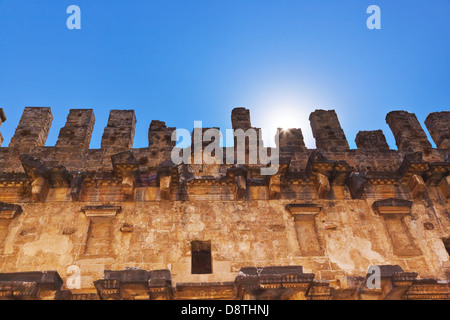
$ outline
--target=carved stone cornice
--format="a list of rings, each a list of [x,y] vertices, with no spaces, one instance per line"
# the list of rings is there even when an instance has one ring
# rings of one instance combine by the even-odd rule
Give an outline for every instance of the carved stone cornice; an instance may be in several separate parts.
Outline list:
[[[135,300],[140,299],[172,299],[172,285],[170,271],[168,270],[162,270],[148,271],[137,269],[129,269],[121,271],[114,271],[106,270],[104,279],[93,282],[102,300],[127,300],[131,299]]]
[[[313,218],[321,211],[322,207],[322,206],[315,204],[303,204],[293,203],[295,204],[290,204],[286,205],[286,209],[291,213],[291,215],[295,216],[299,215],[310,216]]]
[[[102,205],[100,206],[87,206],[81,209],[82,213],[83,211],[87,217],[92,218],[113,218],[122,210],[121,206],[107,205]]]
[[[327,177],[330,181],[330,183],[334,183],[337,185],[341,185],[345,184],[351,172],[353,172],[353,168],[348,163],[344,161],[340,161],[330,160],[325,157],[318,151],[313,151],[308,159],[305,171],[305,176],[309,179],[315,175],[315,174],[319,173]]]
[[[308,180],[312,180],[319,198],[326,198],[331,190],[331,183],[338,185],[345,185],[347,182],[349,177],[353,170],[353,168],[344,161],[339,161],[329,160],[323,156],[319,151],[313,151],[308,160],[305,171],[305,176]]]
[[[418,274],[414,272],[404,272],[400,266],[396,265],[381,265],[377,266],[371,266],[368,270],[378,270],[379,274],[373,273],[368,273],[366,276],[366,285],[359,293],[360,297],[364,300],[371,296],[370,300],[375,297],[380,300],[398,300],[402,299],[406,291],[409,290],[415,280],[418,276]],[[379,288],[367,288],[369,277],[375,277],[379,276]]]
[[[331,287],[328,281],[314,281],[306,294],[306,297],[310,300],[331,300],[333,297],[333,287]]]
[[[434,162],[429,164],[429,169],[424,176],[425,181],[428,187],[429,186],[438,186],[445,177],[449,175],[450,167],[450,163],[448,162]]]
[[[417,152],[405,155],[403,161],[398,170],[398,174],[403,181],[408,181],[411,177],[411,176],[415,174],[420,175],[424,174],[425,172],[429,170],[429,164],[423,160],[422,156],[422,152]]]
[[[347,185],[349,189],[353,199],[361,199],[361,198],[368,183],[366,173],[362,172],[353,172],[355,173],[351,173],[347,182]]]
[[[372,207],[377,214],[382,215],[409,215],[411,211],[412,203],[411,201],[400,199],[391,198],[389,199],[381,200],[374,202]]]
[[[0,297],[4,299],[21,299],[44,300],[53,300],[58,298],[63,282],[57,271],[48,271],[46,272],[31,272],[9,273],[0,273]]]
[[[450,300],[450,286],[448,281],[439,282],[436,280],[432,280],[425,279],[414,281],[410,288],[406,292],[404,297],[408,300]]]
[[[201,299],[234,300],[236,297],[236,288],[234,282],[209,282],[205,283],[177,283],[173,296],[175,300],[185,300],[196,299],[203,300]]]
[[[315,275],[308,273],[303,273],[303,266],[286,266],[284,267],[249,267],[241,268],[238,275],[235,280],[235,284],[237,289],[237,298],[241,299],[248,295],[257,299],[261,297],[279,297],[289,295],[294,295],[300,293],[305,294],[313,282]]]
[[[22,207],[19,205],[3,203],[4,202],[0,202],[0,219],[13,219],[14,217],[22,212]]]

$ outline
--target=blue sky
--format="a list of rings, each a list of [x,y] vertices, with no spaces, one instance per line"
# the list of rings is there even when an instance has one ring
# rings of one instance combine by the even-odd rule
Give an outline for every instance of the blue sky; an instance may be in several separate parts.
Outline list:
[[[138,118],[134,147],[148,147],[148,127],[152,119],[165,121],[167,125],[191,130],[195,120],[201,120],[205,126],[218,126],[224,130],[231,127],[231,110],[235,107],[250,107],[253,126],[272,129],[276,127],[301,127],[308,147],[315,147],[308,121],[309,114],[316,109],[335,109],[352,148],[358,130],[383,130],[392,149],[396,147],[393,136],[385,122],[385,115],[392,110],[405,110],[416,113],[422,125],[429,112],[450,110],[450,0],[381,1],[349,0],[344,1],[328,0],[108,0],[0,0],[0,107],[4,108],[8,119],[0,129],[5,139],[2,146],[7,146],[25,106],[51,106],[55,119],[46,145],[53,146],[71,108],[94,108],[96,122],[91,147],[98,148],[110,109],[134,109]],[[67,7],[73,3],[81,8],[81,30],[67,30]],[[366,8],[373,3],[381,8],[381,30],[368,30]]]

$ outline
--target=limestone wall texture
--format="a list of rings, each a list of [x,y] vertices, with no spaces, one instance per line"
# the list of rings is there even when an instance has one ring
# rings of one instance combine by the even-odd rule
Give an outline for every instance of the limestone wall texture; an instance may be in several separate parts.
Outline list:
[[[450,175],[450,112],[431,113],[425,123],[437,147],[433,149],[415,115],[404,111],[390,111],[386,119],[395,136],[398,150],[389,149],[382,131],[361,131],[356,138],[357,149],[350,149],[335,111],[317,110],[309,116],[318,149],[306,149],[301,129],[280,130],[280,170],[274,176],[261,176],[259,164],[174,165],[169,159],[175,143],[170,140],[173,130],[162,121],[153,121],[149,127],[149,147],[132,149],[136,119],[133,110],[113,110],[102,138],[101,149],[89,149],[95,118],[92,110],[71,110],[55,147],[44,146],[53,118],[50,108],[26,108],[9,147],[0,147],[0,299],[328,299],[450,299]],[[212,273],[194,273],[194,241],[203,243],[200,255],[209,254]],[[233,129],[252,129],[249,109],[239,108],[232,112]],[[371,288],[366,284],[370,266],[380,266],[381,288]],[[80,271],[80,285],[73,287],[74,266]],[[5,111],[0,108],[0,125],[6,121]]]

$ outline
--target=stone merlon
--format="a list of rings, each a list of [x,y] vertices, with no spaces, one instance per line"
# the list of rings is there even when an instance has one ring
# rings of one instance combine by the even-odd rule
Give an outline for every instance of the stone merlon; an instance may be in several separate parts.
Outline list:
[[[333,151],[348,150],[349,148],[348,142],[339,122],[336,112],[333,110],[317,110],[312,113],[311,114],[309,119],[311,124],[313,135],[316,141],[316,147],[320,149],[328,150]]]
[[[101,142],[101,148],[111,148],[124,150],[132,148],[134,139],[136,120],[134,110],[112,110],[109,117],[107,126],[104,131]]]
[[[393,133],[396,141],[396,144],[399,150],[410,152],[421,151],[425,150],[428,151],[432,147],[415,114],[404,111],[391,111],[386,117],[386,121]]]
[[[65,126],[61,129],[58,140],[55,147],[72,147],[85,149],[89,149],[89,145],[91,140],[95,122],[95,118],[94,113],[92,109],[72,109],[69,114]]]
[[[450,111],[444,111],[442,112],[437,112],[429,114],[425,121],[425,124],[429,131],[432,138],[436,144],[437,148],[442,149],[450,149]]]
[[[45,146],[49,131],[53,120],[53,116],[50,107],[26,107],[23,113],[18,126],[10,143],[9,147],[26,150],[28,148],[36,146]]]

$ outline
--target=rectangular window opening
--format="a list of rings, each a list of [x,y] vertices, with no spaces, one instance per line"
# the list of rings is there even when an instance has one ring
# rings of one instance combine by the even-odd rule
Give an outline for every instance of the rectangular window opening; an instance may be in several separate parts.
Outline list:
[[[211,245],[211,241],[191,241],[192,263],[192,274],[212,274],[212,264]]]

